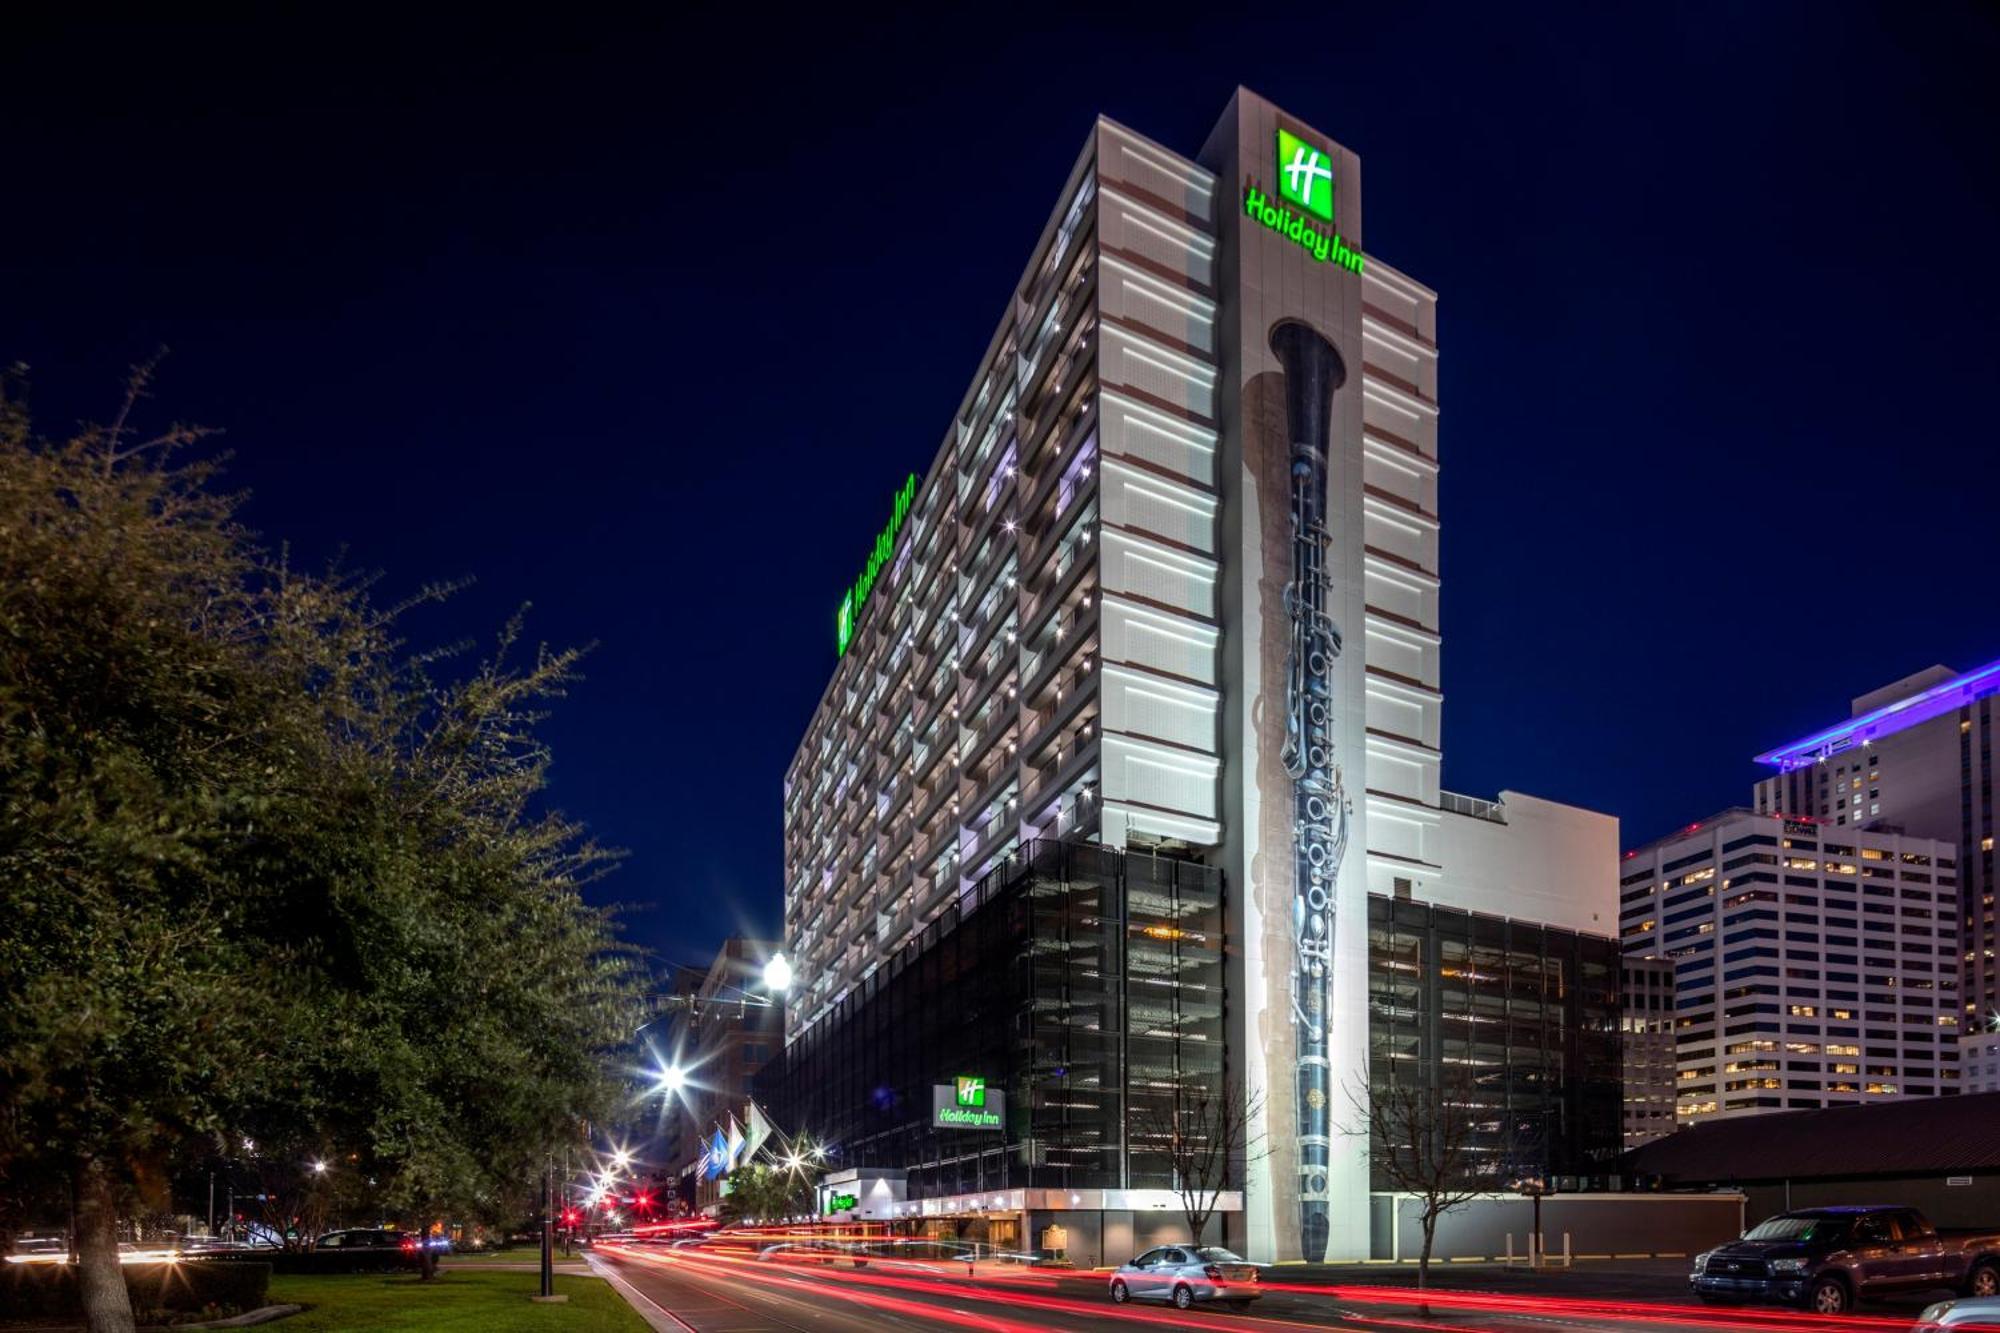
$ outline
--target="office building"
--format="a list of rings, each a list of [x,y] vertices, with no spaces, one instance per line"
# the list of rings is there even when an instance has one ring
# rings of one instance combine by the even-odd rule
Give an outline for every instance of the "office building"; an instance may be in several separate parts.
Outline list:
[[[1961,1093],[1970,1094],[2000,1091],[2000,1031],[1988,1030],[1964,1033],[1959,1040],[1959,1060]]]
[[[2000,934],[1996,934],[1994,761],[1995,693],[2000,691],[2000,660],[1963,674],[1937,665],[1852,701],[1851,716],[1845,721],[1757,757],[1778,771],[1757,784],[1753,800],[1758,811],[1815,816],[1841,827],[1884,828],[1954,843],[1963,970],[1960,1008],[1969,1028],[2000,1009]]]
[[[1817,817],[1783,817],[1736,807],[1625,854],[1621,879],[1622,944],[1629,956],[1670,959],[1675,967],[1676,1123],[1682,1127],[1713,1116],[1777,1109],[1811,1108],[1957,1091],[1958,1034],[1955,846],[1934,840],[1834,825]]]
[[[1673,959],[1626,956],[1622,962],[1620,1033],[1622,1053],[1623,1147],[1628,1150],[1672,1132],[1676,1129],[1675,965]]]
[[[1366,1087],[1370,893],[1609,936],[1615,916],[1616,821],[1512,792],[1484,801],[1441,789],[1436,295],[1363,248],[1359,158],[1260,98],[1239,90],[1201,151],[1187,157],[1103,118],[1093,126],[936,454],[899,484],[885,478],[883,511],[832,614],[837,664],[784,781],[787,951],[798,965],[786,1040],[804,1052],[820,1024],[849,1022],[887,969],[1022,869],[1043,843],[1088,843],[1134,858],[1202,867],[1217,886],[1223,999],[1217,1076],[1255,1093],[1258,1132],[1276,1151],[1246,1166],[1231,1238],[1260,1260],[1369,1253],[1368,1153],[1335,1123],[1350,1088]],[[1028,1108],[1059,1094],[1055,1069],[1018,1059],[1007,1065],[1021,1152],[1030,1153]],[[933,1084],[891,1090],[912,1104]]]

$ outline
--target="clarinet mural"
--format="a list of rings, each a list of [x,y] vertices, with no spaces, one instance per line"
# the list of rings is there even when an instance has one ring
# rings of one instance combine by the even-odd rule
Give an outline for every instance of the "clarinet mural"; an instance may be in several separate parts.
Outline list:
[[[1329,989],[1333,959],[1336,881],[1346,848],[1350,810],[1333,747],[1334,662],[1343,648],[1340,628],[1327,612],[1329,582],[1324,562],[1329,538],[1324,525],[1332,398],[1347,378],[1344,362],[1330,341],[1301,321],[1283,320],[1270,329],[1269,345],[1283,366],[1290,458],[1291,577],[1283,594],[1289,629],[1286,682],[1286,738],[1280,757],[1293,783],[1293,929],[1295,953],[1291,1008],[1296,1050],[1296,1118],[1302,1257],[1311,1263],[1324,1259],[1329,1235],[1328,1189],[1332,1093],[1328,1052]]]

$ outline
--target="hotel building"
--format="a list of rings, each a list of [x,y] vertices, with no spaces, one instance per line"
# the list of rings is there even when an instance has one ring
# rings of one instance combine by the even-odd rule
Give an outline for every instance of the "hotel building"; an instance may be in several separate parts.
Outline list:
[[[1263,99],[1239,90],[1201,150],[1188,157],[1103,118],[1094,124],[936,452],[901,484],[886,478],[876,537],[831,611],[838,662],[783,783],[787,951],[796,965],[784,1059],[765,1085],[803,1121],[832,1120],[864,1165],[906,1170],[912,1215],[975,1205],[1036,1231],[1041,1208],[1096,1209],[1108,1250],[1145,1233],[1131,1218],[1168,1205],[1167,1174],[1123,1130],[1194,1083],[1246,1089],[1254,1138],[1272,1150],[1239,1167],[1223,1205],[1227,1235],[1258,1260],[1369,1254],[1368,1144],[1344,1130],[1346,1111],[1370,1086],[1370,895],[1609,938],[1615,917],[1616,821],[1513,792],[1485,801],[1442,790],[1436,295],[1364,248],[1359,158]],[[998,1139],[938,1129],[921,1107],[956,1075],[979,1075],[1011,1108]],[[1534,984],[1569,985],[1576,952],[1535,942]],[[1596,1011],[1550,1006],[1520,1030],[1572,1022],[1607,1023]],[[935,1028],[937,1004],[979,1015],[980,1030]],[[827,1085],[860,1058],[884,1081]],[[1442,1038],[1404,1076],[1446,1059]]]
[[[1839,826],[1815,817],[1784,817],[1738,807],[1625,854],[1621,878],[1622,944],[1629,957],[1669,959],[1674,965],[1675,1117],[1681,1127],[1718,1115],[1838,1105],[1957,1091],[1958,985],[1954,844]]]
[[[1755,785],[1754,804],[1759,811],[1813,816],[1840,826],[1899,831],[1952,843],[1957,887],[1962,981],[1959,999],[1967,1031],[1981,1027],[2000,1009],[2000,933],[1996,933],[1994,759],[1996,693],[2000,693],[2000,660],[1963,674],[1938,665],[1853,700],[1850,719],[1757,757],[1778,771]]]

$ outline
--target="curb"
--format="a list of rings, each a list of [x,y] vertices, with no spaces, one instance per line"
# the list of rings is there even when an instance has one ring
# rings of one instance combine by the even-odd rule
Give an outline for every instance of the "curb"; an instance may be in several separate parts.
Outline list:
[[[275,1321],[304,1311],[308,1307],[293,1303],[266,1306],[239,1315],[212,1321],[166,1325],[150,1325],[140,1326],[144,1333],[154,1333],[159,1330],[176,1333],[181,1330],[216,1329],[251,1327]]]

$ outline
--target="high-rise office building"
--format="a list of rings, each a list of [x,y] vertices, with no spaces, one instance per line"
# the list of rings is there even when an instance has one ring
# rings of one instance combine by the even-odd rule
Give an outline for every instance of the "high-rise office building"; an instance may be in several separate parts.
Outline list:
[[[1995,694],[2000,692],[2000,660],[1963,674],[1938,665],[1853,700],[1850,719],[1757,757],[1779,771],[1758,783],[1753,797],[1757,810],[1814,816],[1847,827],[1892,829],[1955,843],[1963,983],[1960,1003],[1969,1028],[2000,1009],[2000,934],[1996,922],[1994,763]]]
[[[1669,959],[1675,965],[1676,1121],[1682,1127],[1706,1117],[1780,1108],[1815,1107],[1957,1091],[1958,985],[1954,844],[1839,826],[1817,817],[1784,817],[1737,807],[1625,854],[1621,879],[1623,947],[1633,957]]]
[[[1368,1254],[1368,1151],[1338,1124],[1352,1090],[1367,1088],[1370,893],[1609,935],[1615,918],[1616,820],[1510,792],[1486,801],[1441,790],[1436,295],[1364,250],[1358,157],[1264,100],[1239,90],[1200,152],[1186,157],[1106,119],[1095,123],[939,448],[922,470],[891,486],[875,538],[833,613],[837,666],[785,778],[786,945],[798,968],[787,1028],[794,1048],[881,990],[879,976],[1055,842],[1084,842],[1213,872],[1223,985],[1220,1076],[1255,1093],[1256,1135],[1274,1148],[1245,1169],[1237,1240],[1259,1259]],[[1058,1095],[1066,1064],[1011,1063],[1008,1095],[1030,1163],[1029,1108]]]

